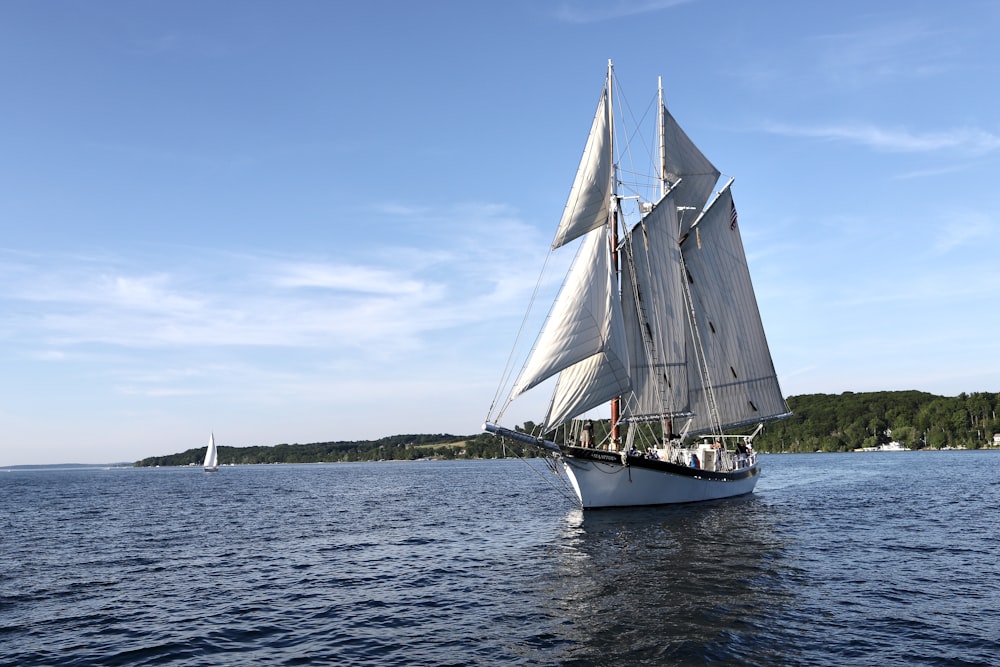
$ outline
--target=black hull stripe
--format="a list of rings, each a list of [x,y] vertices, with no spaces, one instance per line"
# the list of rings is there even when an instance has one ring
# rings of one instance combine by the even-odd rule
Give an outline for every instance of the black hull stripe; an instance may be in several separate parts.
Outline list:
[[[720,481],[732,481],[744,479],[755,476],[760,473],[757,465],[750,468],[736,472],[718,472],[685,466],[669,462],[637,456],[626,456],[626,465],[631,467],[647,469],[689,477]],[[590,460],[613,465],[622,465],[622,458],[620,453],[584,448],[563,446],[562,451],[564,457],[571,459]]]

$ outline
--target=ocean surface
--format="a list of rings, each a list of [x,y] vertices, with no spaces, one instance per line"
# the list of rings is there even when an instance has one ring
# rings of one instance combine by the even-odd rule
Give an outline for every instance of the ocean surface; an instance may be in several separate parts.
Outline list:
[[[763,478],[751,496],[701,505],[582,512],[559,492],[558,480],[539,460],[420,462],[226,467],[214,475],[197,468],[0,470],[0,665],[907,665],[1000,665],[1000,451],[763,455]]]

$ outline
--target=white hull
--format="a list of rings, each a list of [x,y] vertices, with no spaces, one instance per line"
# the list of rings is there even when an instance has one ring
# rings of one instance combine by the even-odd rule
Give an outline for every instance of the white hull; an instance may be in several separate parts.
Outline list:
[[[568,457],[562,457],[562,465],[568,479],[584,508],[622,507],[690,503],[745,495],[753,491],[759,477],[759,462],[746,470],[740,471],[741,475],[709,477],[709,473],[680,474],[666,470],[651,469],[607,461],[600,461]]]

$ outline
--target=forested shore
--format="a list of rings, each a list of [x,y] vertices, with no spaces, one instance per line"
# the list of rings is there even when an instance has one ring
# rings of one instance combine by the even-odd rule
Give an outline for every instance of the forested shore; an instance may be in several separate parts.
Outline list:
[[[880,392],[829,394],[812,394],[789,397],[787,403],[794,416],[768,425],[754,444],[759,451],[777,452],[852,451],[859,448],[881,446],[893,440],[911,449],[981,448],[993,445],[993,435],[1000,432],[1000,420],[996,417],[1000,394],[982,392],[946,397],[918,391],[888,391]]]
[[[981,448],[993,445],[993,435],[1000,432],[997,410],[1000,394],[983,392],[947,397],[916,391],[878,392],[798,395],[787,398],[792,417],[769,424],[755,441],[755,448],[762,452],[833,452],[880,446],[891,441],[899,442],[910,449]],[[237,446],[219,446],[220,461],[225,464],[301,463],[468,458],[499,458],[507,456],[538,456],[538,451],[528,445],[506,441],[481,432],[475,435],[415,434],[390,436],[371,441],[334,441],[321,443]],[[175,466],[198,465],[204,458],[205,446],[170,455],[142,459],[135,466]],[[594,424],[598,436],[608,431],[607,420]],[[528,431],[534,426],[530,422],[522,426]]]

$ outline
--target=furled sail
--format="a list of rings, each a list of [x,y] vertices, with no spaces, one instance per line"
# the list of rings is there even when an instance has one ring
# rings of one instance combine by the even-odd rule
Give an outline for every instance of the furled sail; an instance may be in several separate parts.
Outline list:
[[[685,339],[687,316],[684,308],[683,289],[681,282],[677,208],[673,195],[668,195],[656,205],[644,219],[636,225],[626,239],[622,269],[622,297],[625,325],[628,336],[632,397],[624,402],[623,415],[630,416],[667,415],[687,411],[688,397]]]
[[[766,339],[750,277],[731,193],[727,187],[718,197],[681,245],[700,345],[690,354],[688,371],[692,411],[697,414],[689,432],[697,433],[767,420],[787,413]],[[717,406],[719,425],[713,422],[713,404]],[[699,361],[702,357],[707,374],[708,386]]]
[[[611,151],[611,132],[610,109],[607,86],[605,86],[573,185],[552,245],[555,249],[605,224],[607,220],[612,186],[613,161]]]
[[[563,370],[566,377],[561,377],[553,405],[552,418],[558,420],[572,417],[615,396],[628,387],[627,369],[628,359],[621,308],[611,267],[607,226],[592,231],[586,236],[528,360],[511,393],[512,399]],[[588,386],[575,386],[585,381],[592,383]]]

